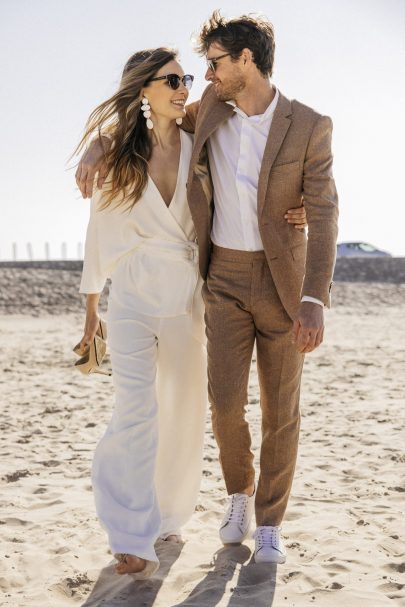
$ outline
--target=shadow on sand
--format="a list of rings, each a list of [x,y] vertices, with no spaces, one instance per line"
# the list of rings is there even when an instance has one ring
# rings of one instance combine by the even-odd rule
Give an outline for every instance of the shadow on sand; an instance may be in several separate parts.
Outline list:
[[[158,541],[156,545],[156,552],[160,562],[160,566],[158,572],[150,579],[142,581],[136,581],[125,575],[121,576],[116,574],[114,567],[115,561],[101,571],[100,575],[91,593],[81,607],[151,607],[154,603],[162,585],[172,566],[179,557],[185,543],[178,543]]]
[[[250,604],[256,607],[269,607],[273,604],[276,581],[277,565],[255,564],[249,547],[242,545],[230,545],[216,552],[213,559],[214,567],[196,585],[185,599],[174,604],[167,603],[167,607],[216,607],[226,594],[230,596],[226,607],[245,607]],[[168,575],[172,566],[179,557],[184,545],[167,542],[158,542],[156,549],[161,565],[158,572],[151,579],[143,581],[135,581],[125,576],[119,576],[115,573],[113,564],[103,569],[90,595],[81,607],[152,607],[157,599],[165,579]],[[239,572],[236,580],[235,572],[238,567]],[[159,597],[161,605],[163,597]]]
[[[253,555],[248,547],[243,545],[229,545],[219,550],[214,556],[214,568],[196,585],[187,598],[171,607],[214,607],[219,604],[225,594],[231,594],[226,607],[246,607],[250,605],[257,607],[270,607],[273,603],[276,581],[277,565],[261,564],[256,564],[253,559]],[[238,564],[240,568],[237,580],[229,587],[230,582],[234,577]]]

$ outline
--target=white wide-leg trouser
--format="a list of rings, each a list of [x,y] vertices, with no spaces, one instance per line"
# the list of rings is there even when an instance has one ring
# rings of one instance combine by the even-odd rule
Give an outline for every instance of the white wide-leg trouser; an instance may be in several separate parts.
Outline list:
[[[160,535],[178,532],[194,511],[201,479],[203,441],[207,400],[206,348],[193,334],[193,322],[190,313],[167,318],[148,316],[137,311],[136,284],[133,293],[126,283],[125,293],[117,293],[121,283],[116,284],[113,279],[108,314],[108,341],[110,350],[115,394],[115,409],[105,434],[97,446],[93,462],[92,480],[97,512],[101,524],[107,531],[112,552],[133,554],[151,561],[158,561],[153,545]]]

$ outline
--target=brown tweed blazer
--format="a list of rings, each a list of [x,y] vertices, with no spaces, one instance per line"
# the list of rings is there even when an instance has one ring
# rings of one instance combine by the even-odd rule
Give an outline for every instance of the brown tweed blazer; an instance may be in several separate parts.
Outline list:
[[[320,115],[310,108],[295,100],[291,101],[280,93],[264,153],[258,184],[258,222],[265,253],[280,299],[291,318],[297,317],[301,295],[313,296],[330,306],[330,292],[336,254],[338,199],[332,172],[332,160],[331,145],[332,123],[329,117]],[[201,275],[205,279],[207,275],[211,248],[210,236],[213,211],[213,192],[207,157],[206,141],[218,126],[233,115],[233,107],[217,99],[214,89],[210,84],[205,90],[200,101],[187,105],[187,115],[183,122],[184,129],[195,134],[187,186],[188,200],[198,239],[200,258],[199,262]],[[297,230],[285,221],[284,216],[287,209],[301,205],[304,196],[308,226],[308,239],[303,231]]]

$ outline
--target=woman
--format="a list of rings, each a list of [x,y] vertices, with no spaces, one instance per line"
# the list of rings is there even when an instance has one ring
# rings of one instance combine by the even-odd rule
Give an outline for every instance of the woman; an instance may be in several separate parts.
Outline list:
[[[111,548],[117,559],[116,571],[120,574],[129,573],[141,578],[151,575],[159,566],[154,546],[157,539],[178,539],[181,527],[193,513],[200,483],[205,413],[207,400],[203,313],[197,262],[198,253],[193,225],[186,198],[186,181],[192,146],[192,136],[179,129],[193,76],[185,75],[172,50],[160,48],[136,53],[126,63],[118,92],[91,113],[79,150],[93,133],[108,132],[112,142],[104,158],[109,174],[103,188],[93,196],[80,292],[87,293],[86,322],[81,348],[87,348],[99,329],[98,302],[107,277],[112,281],[108,312],[108,331],[115,392],[115,406],[112,418],[95,452],[92,477],[97,513],[108,534]]]

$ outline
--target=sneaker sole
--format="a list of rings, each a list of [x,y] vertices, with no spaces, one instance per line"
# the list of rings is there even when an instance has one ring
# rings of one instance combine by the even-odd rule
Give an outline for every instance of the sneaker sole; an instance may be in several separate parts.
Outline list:
[[[284,564],[286,561],[286,557],[281,556],[276,560],[265,560],[267,559],[257,560],[255,556],[255,563],[258,564],[262,563],[271,564]]]
[[[249,536],[250,528],[249,528],[245,534],[239,539],[235,540],[223,540],[220,535],[220,539],[224,546],[225,545],[239,545],[244,542],[247,537]]]

